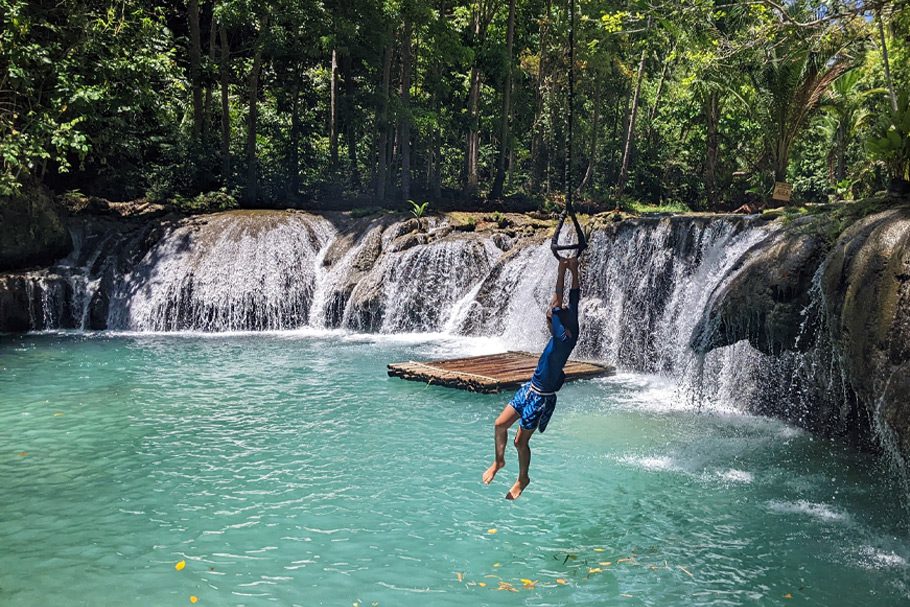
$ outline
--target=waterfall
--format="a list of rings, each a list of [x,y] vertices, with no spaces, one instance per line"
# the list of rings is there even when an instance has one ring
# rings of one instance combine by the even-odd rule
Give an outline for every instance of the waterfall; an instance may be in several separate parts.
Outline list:
[[[354,289],[342,323],[344,327],[362,331],[376,331],[385,333],[408,332],[440,332],[448,323],[458,301],[487,274],[499,251],[491,242],[466,238],[452,238],[385,254]]]
[[[731,268],[752,245],[769,236],[772,230],[747,219],[663,218],[626,221],[593,232],[583,265],[580,319],[582,329],[577,350],[579,356],[605,360],[627,369],[678,374],[693,359],[687,344],[715,285],[729,277]],[[542,241],[505,255],[483,283],[473,304],[471,316],[459,328],[470,335],[493,334],[501,336],[510,347],[526,349],[540,348],[548,336],[543,314],[554,289],[556,265],[546,242]]]
[[[544,234],[505,236],[453,231],[451,226],[378,219],[356,224],[300,212],[246,211],[194,217],[125,232],[106,225],[74,233],[75,251],[52,268],[24,278],[32,329],[74,328],[143,331],[203,331],[278,330],[310,327],[375,332],[447,332],[455,334],[497,336],[512,349],[537,349],[548,339],[543,313],[552,293],[556,267]],[[687,344],[710,294],[748,248],[774,231],[761,221],[744,218],[665,217],[628,220],[595,229],[583,265],[582,333],[577,354],[636,370],[680,375],[693,361]]]
[[[328,222],[300,213],[242,212],[210,216],[203,222],[184,223],[171,230],[149,250],[134,269],[123,277],[112,295],[108,323],[109,328],[143,331],[173,331],[178,330],[211,331],[277,330],[298,328],[307,325],[316,279],[318,253],[332,237],[333,231]]]
[[[49,267],[3,277],[4,288],[0,290],[0,296],[5,295],[16,300],[16,309],[5,309],[3,321],[17,326],[19,320],[26,320],[24,328],[35,330],[80,329],[86,330],[106,328],[106,302],[112,278],[118,273],[118,263],[123,261],[122,253],[148,234],[149,226],[126,226],[103,220],[92,222],[76,220],[69,225],[73,248],[67,256]]]

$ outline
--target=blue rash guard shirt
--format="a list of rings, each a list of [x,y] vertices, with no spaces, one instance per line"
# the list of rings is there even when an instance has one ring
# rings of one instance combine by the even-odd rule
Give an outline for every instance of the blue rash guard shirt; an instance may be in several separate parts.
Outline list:
[[[551,337],[539,360],[537,367],[532,377],[531,382],[536,389],[543,393],[555,392],[560,389],[565,379],[563,369],[569,357],[577,342],[579,332],[578,317],[578,307],[580,299],[580,289],[571,289],[569,293],[569,305],[561,308],[557,307],[553,308],[552,318],[550,323]]]

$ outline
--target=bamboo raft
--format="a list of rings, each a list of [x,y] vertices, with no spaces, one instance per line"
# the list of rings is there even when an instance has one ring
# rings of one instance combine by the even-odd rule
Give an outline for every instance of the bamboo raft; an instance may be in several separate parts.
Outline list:
[[[497,393],[504,389],[515,388],[530,379],[536,367],[539,356],[525,352],[511,351],[499,354],[423,362],[413,361],[388,364],[388,375],[408,380],[424,382],[481,393]],[[566,381],[611,375],[615,371],[613,367],[582,361],[569,360],[564,368]]]

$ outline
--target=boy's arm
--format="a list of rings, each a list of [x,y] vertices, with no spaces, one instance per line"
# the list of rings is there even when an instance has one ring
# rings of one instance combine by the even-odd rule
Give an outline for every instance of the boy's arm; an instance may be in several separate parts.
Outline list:
[[[580,298],[580,273],[577,258],[568,259],[567,267],[572,275],[572,282],[569,297],[569,303],[570,307],[577,308]]]
[[[548,317],[550,321],[550,327],[552,335],[560,341],[565,342],[571,339],[571,333],[562,322],[558,314],[553,313],[554,308],[562,308],[565,283],[565,275],[567,270],[571,269],[573,260],[565,260],[561,259],[559,263],[557,280],[555,293],[548,312]],[[573,272],[573,285],[577,282],[577,278]],[[570,303],[573,298],[572,291],[570,291]]]
[[[557,279],[552,302],[550,308],[557,307],[562,307],[564,290],[565,288],[565,275],[568,268],[567,260],[560,260],[557,270]]]
[[[563,302],[563,296],[565,280],[565,274],[567,267],[566,260],[560,260],[557,272],[557,280],[554,293],[548,306],[546,314],[549,321],[552,317],[552,312],[553,308],[560,307],[561,309]]]
[[[551,319],[551,331],[553,336],[560,341],[565,342],[571,340],[571,332],[565,327],[560,319],[558,314],[552,314]]]

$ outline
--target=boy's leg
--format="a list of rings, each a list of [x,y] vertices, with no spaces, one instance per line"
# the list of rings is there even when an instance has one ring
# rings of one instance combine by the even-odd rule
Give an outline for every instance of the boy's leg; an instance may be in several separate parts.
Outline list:
[[[498,471],[505,465],[504,454],[508,430],[520,416],[517,410],[508,403],[494,422],[494,463],[483,473],[483,482],[488,485],[493,479]]]
[[[519,473],[517,481],[506,495],[506,499],[513,500],[518,498],[531,481],[528,475],[531,457],[531,451],[529,446],[529,442],[535,430],[527,430],[520,428],[516,435],[514,442],[518,454],[519,464]]]

